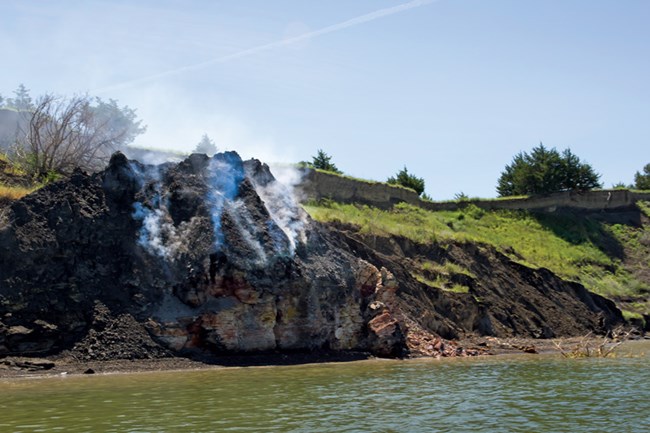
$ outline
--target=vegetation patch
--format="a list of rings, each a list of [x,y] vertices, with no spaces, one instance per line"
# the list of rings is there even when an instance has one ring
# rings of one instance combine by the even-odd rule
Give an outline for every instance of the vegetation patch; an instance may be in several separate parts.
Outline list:
[[[613,331],[612,338],[594,338],[592,334],[585,335],[580,342],[567,347],[560,342],[554,340],[554,344],[562,356],[573,359],[586,358],[603,358],[615,356],[615,349],[619,347],[622,343],[628,339],[630,332],[624,332],[621,328]]]
[[[427,260],[415,263],[415,270],[410,274],[418,281],[428,286],[450,292],[459,293],[468,293],[470,289],[467,285],[459,283],[456,279],[459,275],[473,279],[476,277],[470,271],[463,267],[450,261],[446,261],[442,263],[437,263]]]
[[[38,186],[29,187],[15,186],[11,186],[0,184],[0,201],[5,200],[11,200],[11,201],[19,199],[29,194],[39,188]]]
[[[642,212],[646,217],[650,218],[650,202],[641,200],[636,203],[637,206]]]
[[[360,233],[381,236],[402,236],[423,244],[437,242],[443,245],[450,242],[475,243],[490,245],[517,262],[536,268],[546,268],[568,280],[580,282],[592,291],[614,299],[644,295],[648,280],[624,260],[631,251],[637,250],[639,255],[638,271],[649,268],[642,260],[650,251],[644,245],[646,237],[650,246],[650,236],[644,228],[619,225],[609,225],[580,215],[566,214],[538,214],[528,211],[497,210],[487,211],[470,204],[462,209],[453,211],[429,211],[407,204],[398,204],[392,210],[383,211],[373,207],[341,204],[329,201],[324,203],[310,203],[304,207],[314,219],[324,222],[340,222],[357,226]],[[427,281],[437,284],[434,276]],[[443,276],[443,269],[436,269]]]
[[[446,275],[451,275],[458,274],[465,275],[471,278],[475,278],[475,276],[472,272],[465,268],[459,265],[449,261],[445,261],[444,263],[440,264],[428,261],[424,261],[420,266],[423,270],[435,273]]]
[[[0,203],[19,199],[41,187],[41,184],[34,184],[24,170],[19,165],[12,163],[6,155],[0,153]]]
[[[644,328],[646,324],[645,320],[643,315],[639,313],[627,310],[622,310],[622,312],[623,316],[626,321],[631,323],[634,322],[638,323]]]

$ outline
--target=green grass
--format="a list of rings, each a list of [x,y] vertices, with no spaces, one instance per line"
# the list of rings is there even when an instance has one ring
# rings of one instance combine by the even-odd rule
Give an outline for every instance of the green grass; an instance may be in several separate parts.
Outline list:
[[[449,275],[458,274],[462,274],[470,277],[475,279],[475,275],[470,271],[459,265],[455,263],[447,261],[441,264],[428,261],[424,261],[420,266],[422,270],[438,274]]]
[[[428,286],[440,289],[445,291],[457,293],[468,293],[470,289],[466,286],[452,281],[453,276],[458,275],[464,275],[471,278],[476,278],[469,270],[455,263],[448,261],[441,263],[437,263],[425,260],[420,262],[416,262],[412,274],[418,281]]]
[[[459,199],[443,200],[435,200],[434,203],[457,203],[459,204],[463,203],[483,202],[504,201],[508,201],[525,200],[531,197],[527,195],[518,195],[516,196],[507,196],[492,198],[472,197],[468,197]]]
[[[430,279],[423,275],[418,273],[413,273],[412,275],[415,279],[424,284],[430,287],[436,288],[440,289],[444,291],[456,293],[468,293],[470,289],[467,286],[456,283],[453,283],[443,276],[437,276],[434,280]]]
[[[35,184],[29,186],[9,185],[5,184],[0,181],[0,199],[11,200],[16,200],[40,188],[43,185]],[[0,153],[0,175],[7,175],[13,177],[18,177],[27,178],[27,173],[18,165],[11,162],[7,155]]]
[[[642,314],[635,312],[627,310],[621,310],[622,314],[625,320],[629,322],[632,320],[639,321],[644,328],[646,323]]]
[[[471,242],[491,245],[514,260],[531,267],[548,269],[566,279],[581,282],[591,290],[609,297],[637,295],[643,284],[621,265],[621,261],[610,251],[629,241],[629,237],[635,235],[641,236],[636,228],[628,227],[624,230],[637,231],[624,234],[623,229],[609,226],[580,217],[568,215],[551,215],[537,216],[531,212],[502,210],[486,211],[470,204],[461,210],[431,212],[411,205],[399,204],[390,211],[384,211],[366,206],[347,205],[330,202],[324,206],[313,203],[304,207],[314,219],[325,222],[338,221],[358,226],[361,233],[381,236],[390,235],[403,236],[419,243]]]
[[[415,193],[417,192],[411,188],[398,184],[390,184],[386,182],[377,181],[365,179],[357,178],[343,173],[339,173],[327,170],[317,169],[311,168],[318,172],[335,176],[355,181],[372,185],[379,184],[400,189],[411,191]]]
[[[17,186],[9,186],[0,184],[0,199],[5,199],[13,201],[21,198],[25,196],[38,189],[40,186],[27,187]]]
[[[646,217],[650,218],[650,202],[646,201],[638,201],[636,204],[637,206],[642,212]]]

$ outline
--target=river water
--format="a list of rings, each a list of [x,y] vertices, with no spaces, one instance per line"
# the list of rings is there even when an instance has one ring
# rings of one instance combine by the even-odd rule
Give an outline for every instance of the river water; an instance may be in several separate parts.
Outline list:
[[[473,359],[393,361],[377,360],[346,363],[276,367],[229,368],[213,370],[0,380],[0,432],[362,432],[650,432],[650,341],[630,343],[619,349],[616,358],[571,360],[554,355],[530,355]]]

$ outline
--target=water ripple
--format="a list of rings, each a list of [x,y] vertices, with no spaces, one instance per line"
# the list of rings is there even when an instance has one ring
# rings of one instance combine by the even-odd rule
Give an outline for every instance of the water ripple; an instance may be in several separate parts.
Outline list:
[[[573,360],[545,357],[499,358],[446,361],[379,361],[286,367],[226,369],[194,372],[120,375],[0,382],[0,430],[10,432],[58,431],[75,432],[97,431],[114,432],[418,432],[561,432],[650,432],[650,374],[649,357]]]

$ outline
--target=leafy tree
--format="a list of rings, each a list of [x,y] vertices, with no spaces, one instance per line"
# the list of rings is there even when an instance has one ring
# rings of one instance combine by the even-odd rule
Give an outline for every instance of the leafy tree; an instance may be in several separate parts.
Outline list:
[[[93,126],[101,136],[97,139],[106,142],[113,150],[118,150],[133,142],[137,136],[146,132],[146,126],[142,125],[142,121],[137,119],[136,110],[126,106],[120,107],[115,99],[109,99],[107,103],[97,96],[94,100],[94,105],[88,105],[92,119]]]
[[[4,97],[0,94],[0,108],[3,108],[4,101]]]
[[[316,157],[314,156],[310,165],[314,168],[341,174],[342,172],[336,166],[333,162],[331,162],[332,157],[326,154],[322,149],[318,149]]]
[[[12,108],[19,111],[28,111],[34,109],[34,105],[28,89],[21,83],[14,92],[15,98],[7,98],[7,107]]]
[[[570,190],[585,190],[600,187],[599,176],[590,165],[582,162],[569,148],[560,154],[555,148],[548,149],[541,143],[529,153],[521,152],[515,155],[511,164],[506,166],[498,181],[497,190],[500,196],[542,194]]]
[[[650,163],[645,165],[643,169],[643,174],[637,171],[635,175],[635,183],[634,188],[641,190],[650,190]]]
[[[211,156],[217,153],[217,148],[214,142],[210,139],[208,135],[204,133],[200,141],[195,148],[193,152],[196,153],[202,153]]]
[[[78,96],[67,98],[47,94],[38,98],[32,110],[22,112],[27,126],[19,131],[12,157],[24,167],[27,172],[37,179],[44,179],[55,173],[68,174],[77,166],[88,171],[101,168],[110,155],[116,150],[132,141],[138,135],[146,130],[136,118],[135,111],[125,107],[120,108],[113,99],[106,103],[96,98],[96,105],[92,105],[93,100],[86,96]]]
[[[406,166],[396,174],[396,176],[387,179],[387,183],[392,184],[397,184],[414,190],[418,195],[422,195],[424,191],[425,187],[425,183],[424,179],[409,173]]]

